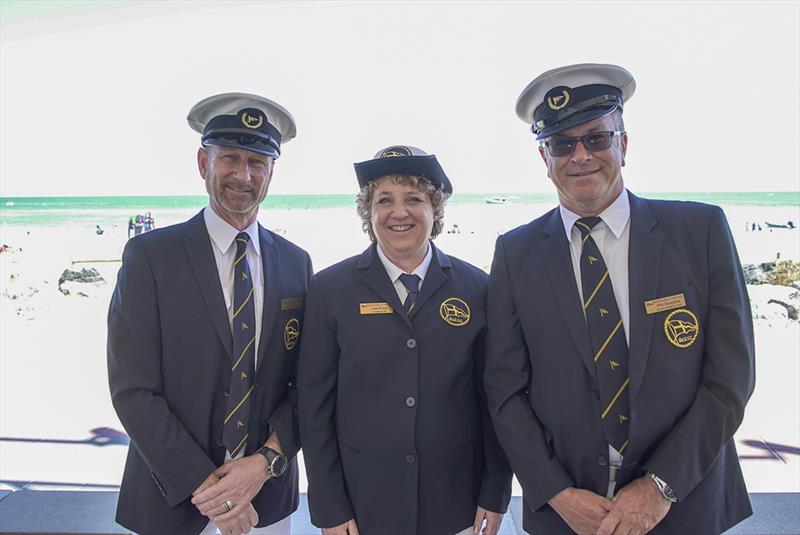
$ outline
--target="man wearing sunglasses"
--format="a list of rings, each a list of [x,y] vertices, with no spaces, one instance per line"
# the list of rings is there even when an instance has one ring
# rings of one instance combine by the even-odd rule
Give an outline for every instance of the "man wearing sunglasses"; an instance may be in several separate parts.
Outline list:
[[[559,207],[498,239],[490,278],[485,384],[496,433],[524,491],[524,530],[534,533],[625,534],[721,533],[752,513],[733,439],[754,386],[754,353],[751,311],[738,257],[724,214],[718,207],[698,203],[647,200],[627,191],[622,175],[628,143],[622,113],[636,86],[629,71],[614,65],[581,64],[558,68],[540,75],[524,90],[517,103],[517,115],[532,127],[549,177],[558,191]]]

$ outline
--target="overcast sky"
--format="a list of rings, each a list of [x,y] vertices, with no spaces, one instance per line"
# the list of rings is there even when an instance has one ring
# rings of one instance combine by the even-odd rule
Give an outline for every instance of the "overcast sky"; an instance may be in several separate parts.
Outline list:
[[[529,128],[514,115],[519,92],[540,72],[562,65],[585,62],[616,63],[633,72],[638,89],[624,110],[630,141],[625,181],[633,191],[799,191],[800,175],[800,2],[247,2],[26,2],[2,0],[0,10],[0,196],[205,194],[194,159],[200,137],[187,126],[185,115],[195,102],[211,94],[230,91],[257,92],[280,103],[295,115],[299,137],[286,145],[273,177],[272,193],[353,193],[357,187],[351,163],[369,158],[380,148],[394,144],[415,145],[437,154],[458,192],[552,192]]]

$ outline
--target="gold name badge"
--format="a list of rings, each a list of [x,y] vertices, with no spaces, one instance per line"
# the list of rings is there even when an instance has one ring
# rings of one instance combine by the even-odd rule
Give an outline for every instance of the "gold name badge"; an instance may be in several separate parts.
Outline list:
[[[282,311],[289,310],[302,309],[304,300],[301,296],[293,298],[282,299],[280,303],[280,308]]]
[[[648,301],[645,301],[645,308],[648,315],[674,309],[685,306],[685,298],[683,293],[673,295]]]
[[[382,302],[378,302],[374,303],[360,303],[360,315],[385,314],[391,314],[394,312],[392,308],[388,303]]]

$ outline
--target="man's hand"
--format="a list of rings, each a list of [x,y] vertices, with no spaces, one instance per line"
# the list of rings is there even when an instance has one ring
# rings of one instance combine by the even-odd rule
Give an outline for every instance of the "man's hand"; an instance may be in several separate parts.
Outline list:
[[[230,499],[232,507],[249,504],[259,491],[267,479],[267,463],[263,456],[258,453],[235,460],[231,460],[220,467],[212,474],[220,478],[217,482],[193,497],[192,502],[203,515],[210,517],[216,517],[227,512],[224,503]]]
[[[587,490],[570,487],[564,489],[548,501],[549,505],[557,512],[573,531],[580,535],[594,535],[606,516],[612,508],[612,502],[604,497]]]
[[[654,528],[667,514],[672,503],[662,496],[655,483],[649,476],[644,476],[623,487],[613,500],[611,510],[598,529],[597,535],[610,535],[615,534],[636,535],[645,534]]]
[[[322,535],[360,535],[356,524],[355,519],[350,519],[350,520],[338,526],[330,528],[322,528]]]
[[[478,506],[476,512],[473,527],[473,532],[477,534],[486,535],[496,535],[501,525],[503,517],[503,513],[497,513],[490,511]],[[486,520],[486,524],[483,528],[484,518]]]
[[[229,511],[212,518],[222,535],[239,535],[249,533],[250,529],[258,523],[258,514],[250,503],[241,503],[236,505]]]
[[[192,494],[192,496],[196,496],[212,486],[219,481],[219,478],[213,471],[206,479]]]

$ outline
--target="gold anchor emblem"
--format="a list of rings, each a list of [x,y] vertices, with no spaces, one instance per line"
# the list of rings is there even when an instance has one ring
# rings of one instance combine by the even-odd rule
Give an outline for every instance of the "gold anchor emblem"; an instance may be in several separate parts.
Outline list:
[[[629,419],[625,416],[621,414],[618,415],[619,421],[619,423],[622,424]]]
[[[243,427],[244,427],[244,423],[240,420],[237,420],[236,425],[237,429]]]
[[[605,317],[605,315],[609,314],[609,312],[608,310],[601,307],[600,306],[599,311],[601,317]]]
[[[590,265],[597,261],[597,258],[590,255],[589,254],[588,258]]]
[[[610,360],[609,363],[612,370],[616,369],[615,368],[620,366],[621,365],[617,362],[613,360]]]
[[[247,374],[245,372],[241,372],[240,376],[241,380],[243,380],[247,379]]]
[[[247,330],[249,328],[247,324],[243,322],[242,321],[241,326],[242,330]]]
[[[242,280],[247,280],[248,278],[247,274],[244,272],[242,272]]]

